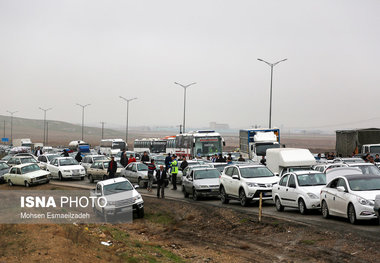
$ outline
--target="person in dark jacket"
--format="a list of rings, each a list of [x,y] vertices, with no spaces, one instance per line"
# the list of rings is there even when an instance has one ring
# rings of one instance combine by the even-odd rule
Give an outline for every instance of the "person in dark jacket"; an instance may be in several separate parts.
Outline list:
[[[186,161],[186,157],[183,157],[182,163],[181,163],[180,167],[183,172],[184,170],[188,165],[188,162]]]
[[[169,170],[172,158],[171,159],[171,155],[169,152],[168,155],[165,159],[165,171],[167,172]]]
[[[64,149],[62,154],[60,154],[64,156],[62,157],[69,157],[69,154],[67,150],[65,149]]]
[[[154,172],[156,169],[155,163],[153,158],[151,161],[152,162],[148,164],[148,184],[147,189],[150,193],[152,191],[152,187],[154,178],[153,179],[154,173]]]
[[[125,150],[123,150],[121,154],[120,163],[123,167],[126,167],[128,163],[128,159],[126,155]]]
[[[107,173],[108,171],[109,177],[110,178],[115,178],[115,176],[117,169],[117,163],[114,159],[114,156],[111,156],[111,161],[109,161],[108,166]]]
[[[40,147],[41,146],[38,146],[34,154],[37,158],[38,157],[43,154],[43,152]]]
[[[161,198],[164,198],[164,192],[165,186],[167,182],[167,175],[166,171],[162,165],[161,164],[159,171],[158,169],[156,173],[157,187],[157,198],[160,198],[160,191],[161,193]]]
[[[266,160],[265,156],[262,156],[262,159],[260,161],[261,164],[266,166]]]
[[[75,157],[75,159],[79,164],[82,160],[82,158],[81,153],[79,150]]]
[[[141,157],[141,162],[146,163],[144,162],[149,162],[149,156],[147,152],[146,151],[142,154],[144,155]]]
[[[219,154],[218,159],[217,157],[216,162],[226,162],[226,159],[221,155],[223,154]]]

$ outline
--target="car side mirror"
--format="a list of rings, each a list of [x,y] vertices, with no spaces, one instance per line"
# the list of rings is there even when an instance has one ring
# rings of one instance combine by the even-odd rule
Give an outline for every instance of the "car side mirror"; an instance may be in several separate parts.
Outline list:
[[[232,175],[232,179],[239,180],[239,176],[237,175]]]
[[[275,176],[279,176],[279,173],[274,173]]]
[[[137,189],[139,188],[139,185],[134,185],[134,188]]]
[[[337,189],[339,192],[345,192],[346,191],[344,187],[345,186],[338,186]]]

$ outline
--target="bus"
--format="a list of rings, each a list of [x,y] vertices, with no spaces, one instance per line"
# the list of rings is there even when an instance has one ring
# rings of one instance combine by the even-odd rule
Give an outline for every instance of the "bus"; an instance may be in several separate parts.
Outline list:
[[[216,154],[222,154],[223,150],[223,146],[225,146],[225,142],[221,135],[213,130],[199,130],[187,133],[181,134],[176,135],[175,140],[175,149],[174,154],[181,157],[183,156],[190,157],[203,157],[210,156]]]
[[[139,153],[146,152],[144,151],[151,153],[166,153],[166,149],[167,141],[162,139],[151,138],[145,139],[145,138],[140,140],[138,139],[137,138],[134,142],[134,151]]]
[[[176,141],[176,136],[167,136],[162,139],[165,141],[166,141],[166,154],[174,154],[176,151],[176,146],[175,148],[176,144],[175,145]]]
[[[72,152],[80,151],[82,153],[86,153],[90,152],[90,145],[87,143],[83,141],[79,140],[75,141],[71,141],[68,146],[68,149]]]
[[[122,139],[102,139],[100,143],[100,149],[99,149],[101,154],[111,155],[115,155],[120,151],[122,151],[127,149],[127,143]]]

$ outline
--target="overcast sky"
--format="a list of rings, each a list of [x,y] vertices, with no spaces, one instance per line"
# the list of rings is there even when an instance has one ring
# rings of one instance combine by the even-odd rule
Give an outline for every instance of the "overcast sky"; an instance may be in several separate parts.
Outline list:
[[[126,115],[125,104],[118,96],[139,98],[130,104],[130,125],[179,125],[183,120],[183,89],[173,84],[176,80],[184,84],[198,82],[188,89],[187,126],[207,126],[210,121],[229,124],[235,128],[247,128],[255,124],[268,126],[270,67],[256,59],[261,58],[270,62],[289,58],[274,68],[273,99],[273,124],[277,126],[323,129],[340,123],[345,127],[380,126],[379,96],[380,92],[380,1],[335,0],[317,1],[253,1],[192,0],[108,1],[0,0],[0,80],[1,94],[0,114],[5,115],[7,110],[18,111],[17,117],[42,118],[44,114],[37,107],[53,107],[47,118],[77,123],[81,123],[81,109],[74,103],[91,104],[86,110],[86,123],[105,122],[124,125]]]

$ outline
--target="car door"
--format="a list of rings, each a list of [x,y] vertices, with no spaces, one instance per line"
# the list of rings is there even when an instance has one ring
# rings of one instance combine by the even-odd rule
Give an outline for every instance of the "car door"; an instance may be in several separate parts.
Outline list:
[[[230,190],[230,194],[234,196],[239,196],[239,189],[241,177],[240,176],[239,171],[237,167],[234,167],[232,171],[232,176],[237,175],[238,177],[238,179],[233,179],[231,176]]]
[[[234,167],[227,167],[225,173],[222,177],[222,183],[225,190],[226,194],[230,194],[231,192],[231,183],[233,179],[232,180],[232,175]]]
[[[10,169],[9,176],[8,180],[11,180],[12,183],[15,183],[15,178],[17,173],[16,170],[17,168],[14,167]]]
[[[298,206],[297,201],[297,194],[298,196],[297,190],[296,179],[294,174],[290,174],[286,190],[285,191],[287,200],[288,198],[288,202],[289,206],[296,207]]]
[[[276,187],[275,191],[277,192],[280,199],[282,205],[285,206],[289,205],[286,196],[285,192],[286,194],[287,183],[289,178],[289,174],[285,174],[280,180],[277,186]]]
[[[54,159],[51,164],[50,166],[49,164],[49,170],[53,178],[54,177],[58,177],[58,159]]]
[[[342,186],[345,188],[345,192],[343,192],[336,190],[335,199],[335,206],[336,212],[340,215],[344,217],[347,215],[348,199],[349,199],[348,194],[349,196],[347,185],[345,179],[341,178],[339,178],[337,185],[337,187]]]
[[[335,201],[336,200],[336,196],[337,190],[336,188],[339,180],[341,178],[336,178],[329,183],[325,189],[324,194],[325,195],[321,197],[326,201],[329,211],[329,213],[332,215],[336,215],[338,214]]]
[[[16,170],[16,174],[14,184],[20,185],[24,185],[22,176],[21,172],[21,168],[17,168]]]
[[[130,174],[132,167],[133,163],[131,163],[127,165],[122,171],[123,176],[129,179],[130,179]]]
[[[185,190],[186,192],[191,193],[192,191],[193,182],[194,176],[194,171],[191,171],[185,178],[184,184]]]

